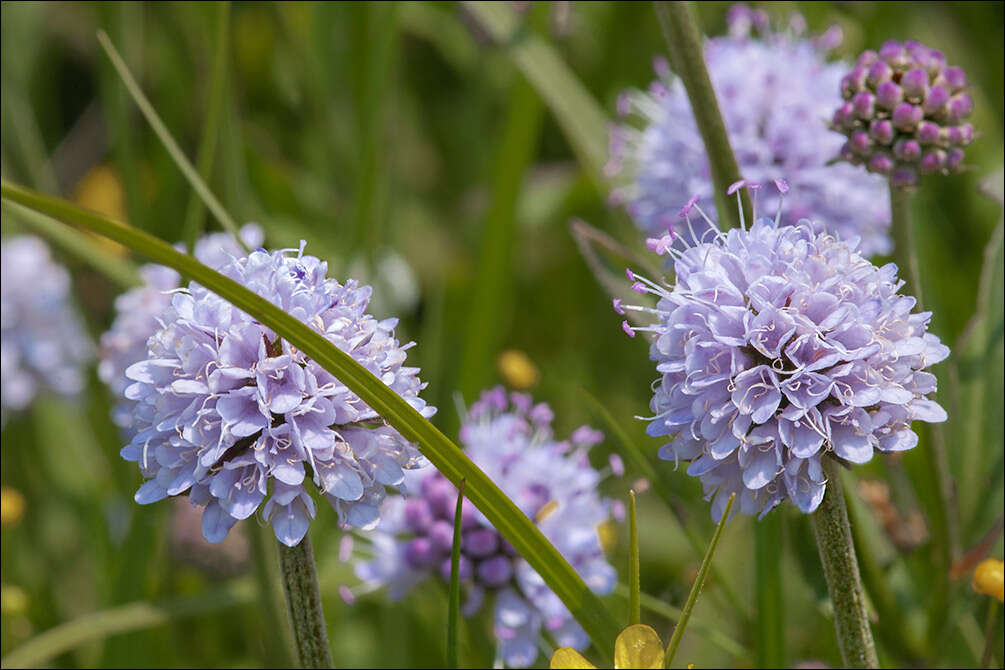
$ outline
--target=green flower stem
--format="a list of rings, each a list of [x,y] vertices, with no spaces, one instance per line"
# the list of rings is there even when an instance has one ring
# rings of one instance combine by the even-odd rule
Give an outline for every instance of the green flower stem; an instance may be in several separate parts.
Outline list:
[[[860,576],[837,463],[833,458],[825,457],[823,461],[824,473],[829,485],[820,507],[811,516],[812,523],[828,588],[833,605],[835,626],[844,666],[851,668],[879,668],[878,660],[866,610],[865,596]]]
[[[258,590],[257,596],[261,614],[263,632],[268,633],[269,637],[262,640],[264,651],[263,661],[266,667],[290,667],[295,659],[295,655],[292,631],[289,620],[282,615],[285,604],[285,597],[278,587],[279,575],[278,554],[271,527],[261,525],[253,519],[244,524],[249,544]]]
[[[676,1],[668,2],[661,1],[653,3],[668,46],[671,66],[683,82],[691,104],[697,126],[705,146],[714,187],[720,228],[739,227],[739,213],[726,202],[726,192],[729,186],[742,178],[725,126],[704,59],[701,35],[689,2]],[[752,208],[749,193],[742,189],[740,195],[744,220],[749,224],[753,222]]]
[[[455,510],[451,556],[451,567],[449,589],[447,639],[447,667],[453,669],[458,667],[459,649],[460,588],[459,581],[459,566],[461,543],[462,512],[464,496],[465,480],[462,480],[459,487]]]
[[[629,626],[641,623],[640,606],[640,574],[636,498],[634,490],[629,490],[629,566],[628,575],[629,597]]]
[[[989,604],[986,622],[985,633],[985,642],[981,660],[981,668],[990,668],[991,662],[993,651],[996,627],[994,626],[996,620],[1000,603],[993,597],[988,597]]]
[[[930,615],[929,630],[930,636],[938,636],[943,628],[949,597],[950,586],[948,576],[953,557],[959,546],[958,524],[950,522],[954,518],[953,507],[953,483],[945,448],[945,439],[941,424],[923,425],[919,431],[925,438],[924,468],[929,472],[930,481],[926,483],[934,490],[936,499],[928,511],[932,528],[933,550],[937,563],[936,580],[932,587],[932,596],[929,609]],[[894,259],[901,273],[901,278],[907,281],[907,293],[916,297],[918,310],[925,309],[911,214],[911,189],[896,188],[891,182],[890,187],[891,217],[891,227],[895,246]]]
[[[319,589],[311,541],[308,533],[298,545],[290,548],[280,543],[280,566],[301,668],[333,668],[333,665]]]

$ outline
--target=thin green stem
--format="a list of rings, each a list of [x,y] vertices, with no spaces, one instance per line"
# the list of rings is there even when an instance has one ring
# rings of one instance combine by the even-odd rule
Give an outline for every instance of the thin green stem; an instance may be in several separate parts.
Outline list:
[[[280,566],[301,668],[333,668],[333,665],[309,533],[294,548],[280,544]]]
[[[983,652],[981,658],[981,668],[989,668],[991,663],[996,628],[994,624],[997,618],[1000,603],[993,597],[989,597],[989,604],[985,629],[985,640]]]
[[[215,47],[207,108],[197,161],[198,172],[203,182],[208,182],[213,169],[224,106],[227,69],[227,60],[229,52],[229,30],[230,2],[220,2],[215,5],[217,16],[215,39]],[[184,221],[183,238],[190,253],[194,251],[195,244],[202,232],[205,212],[198,193],[193,193],[189,200]]]
[[[263,640],[265,666],[289,666],[294,660],[294,645],[290,623],[282,614],[285,607],[284,597],[277,585],[279,581],[278,557],[271,529],[261,526],[253,517],[244,525],[249,542],[258,590],[258,594],[263,630],[267,635]]]
[[[757,632],[756,636],[757,662],[758,667],[786,667],[784,658],[785,642],[782,564],[783,554],[782,519],[781,514],[768,514],[765,518],[759,521],[754,528],[755,546],[756,595],[757,613],[755,620]]]
[[[634,490],[629,490],[629,564],[628,575],[629,597],[629,625],[639,624],[641,620],[640,607],[640,576],[636,498]]]
[[[894,242],[894,257],[901,271],[902,277],[907,283],[907,291],[916,297],[918,304],[922,304],[922,290],[916,252],[914,246],[914,233],[911,219],[910,208],[911,190],[896,187],[891,183],[889,187],[891,210],[891,230]]]
[[[730,145],[729,138],[705,62],[701,34],[689,2],[660,2],[653,3],[667,43],[671,65],[685,86],[697,126],[705,147],[715,192],[720,228],[739,227],[739,213],[727,204],[726,195],[728,187],[742,178],[737,161]],[[742,189],[740,195],[743,218],[748,224],[754,221],[749,193]]]
[[[865,594],[862,585],[837,464],[833,458],[825,457],[823,461],[824,474],[829,484],[822,502],[811,518],[826,581],[833,606],[835,627],[844,665],[850,668],[879,668],[878,660],[866,610]]]
[[[172,158],[192,187],[224,228],[243,246],[238,233],[238,227],[217,199],[208,188],[177,143],[129,71],[125,63],[104,31],[99,30],[96,36],[133,99]]]
[[[665,667],[670,668],[673,660],[704,584],[716,548],[724,528],[728,520],[736,496],[734,492],[730,497],[704,557],[682,612],[668,644],[665,655]]]
[[[460,602],[459,568],[461,541],[462,510],[464,495],[465,480],[462,480],[458,492],[455,511],[451,557],[451,568],[449,590],[447,640],[447,667],[453,669],[458,667],[459,647],[459,624]]]

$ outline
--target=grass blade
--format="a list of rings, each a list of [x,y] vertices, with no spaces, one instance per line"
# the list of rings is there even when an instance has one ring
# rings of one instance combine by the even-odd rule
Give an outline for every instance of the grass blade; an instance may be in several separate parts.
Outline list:
[[[449,588],[447,639],[447,668],[454,669],[458,667],[460,598],[459,567],[461,541],[462,505],[464,498],[464,487],[465,483],[463,479],[458,489],[458,495],[456,503],[451,554],[451,568]]]
[[[640,576],[637,520],[636,497],[633,489],[629,493],[629,565],[628,576],[629,598],[629,625],[641,624],[640,599]]]
[[[238,231],[237,225],[209,189],[178,145],[129,71],[125,63],[104,31],[99,30],[96,36],[133,99],[156,134],[189,183],[222,226],[243,246]]]
[[[444,476],[456,486],[466,479],[469,499],[541,576],[554,593],[560,598],[608,661],[620,628],[600,600],[586,585],[583,580],[533,523],[462,450],[399,396],[347,354],[294,317],[239,284],[176,250],[165,242],[129,226],[83,210],[64,200],[44,195],[3,181],[1,196],[56,218],[70,222],[108,237],[156,262],[173,268],[181,274],[207,287],[232,304],[269,327],[340,380],[406,438],[419,444],[422,452]]]
[[[506,3],[484,2],[467,2],[463,5],[504,49],[551,110],[567,138],[578,160],[598,186],[603,185],[603,169],[607,156],[607,118],[602,109],[555,50],[541,37],[525,33],[514,12]]]
[[[682,612],[667,647],[665,658],[665,667],[670,667],[690,618],[707,576],[712,559],[723,530],[729,518],[736,494],[731,495],[702,562]]]
[[[208,181],[212,173],[223,112],[227,82],[227,63],[229,52],[230,1],[216,3],[217,22],[215,36],[215,45],[209,95],[202,136],[198,153],[198,173],[203,183]],[[195,243],[201,235],[204,222],[204,210],[198,193],[193,193],[187,207],[183,227],[183,238],[189,251],[193,252]]]

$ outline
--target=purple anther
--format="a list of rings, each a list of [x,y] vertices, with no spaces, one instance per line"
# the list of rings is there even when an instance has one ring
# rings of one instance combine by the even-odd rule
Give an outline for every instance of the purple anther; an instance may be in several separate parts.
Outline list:
[[[900,84],[906,97],[913,100],[920,100],[927,94],[929,86],[929,77],[927,72],[920,68],[913,68],[903,75]]]
[[[612,302],[613,307],[614,311],[620,315],[625,315],[625,310],[621,307],[622,301],[620,298],[614,298]]]
[[[504,556],[495,556],[479,563],[477,570],[477,574],[480,581],[490,588],[498,588],[503,586],[511,580],[513,576],[512,560]]]
[[[872,139],[876,142],[883,145],[887,145],[892,142],[894,135],[894,129],[892,123],[888,120],[876,120],[871,123],[869,132]]]
[[[779,178],[774,180],[776,187],[780,193],[784,195],[784,194],[788,193],[790,187],[787,181],[783,178]]]
[[[864,91],[856,94],[853,98],[852,103],[855,114],[859,119],[866,120],[871,120],[874,116],[875,96],[868,92]]]
[[[636,281],[631,285],[632,290],[638,293],[643,294],[648,292],[648,289],[644,283],[640,281]]]
[[[920,107],[904,102],[896,106],[893,111],[891,118],[894,127],[905,132],[913,132],[917,125],[923,119],[923,113]]]
[[[733,183],[728,187],[727,191],[727,195],[732,195],[735,193],[741,188],[746,185],[746,180],[742,179]]]
[[[634,330],[630,325],[626,319],[622,323],[622,328],[626,334],[630,337],[634,338],[636,334]]]
[[[883,109],[891,110],[903,101],[903,89],[892,81],[886,81],[878,86],[875,97],[877,106]]]
[[[887,175],[892,171],[894,164],[893,160],[887,154],[875,154],[868,163],[867,168],[870,172]]]
[[[940,136],[940,127],[935,123],[928,121],[923,121],[918,127],[916,134],[917,139],[920,143],[925,145],[932,144],[938,141]]]

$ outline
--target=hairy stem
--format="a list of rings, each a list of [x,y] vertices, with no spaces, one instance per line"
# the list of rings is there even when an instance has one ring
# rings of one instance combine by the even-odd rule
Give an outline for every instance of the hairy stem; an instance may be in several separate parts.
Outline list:
[[[837,464],[832,458],[824,457],[823,462],[824,471],[828,484],[825,496],[816,512],[811,515],[812,523],[830,596],[833,604],[835,627],[844,665],[850,668],[879,668],[878,660],[866,610],[865,596],[861,580]]]
[[[290,547],[280,544],[280,563],[284,586],[301,668],[334,668],[332,660],[318,583],[311,541],[308,533],[297,546]]]
[[[742,178],[726,129],[704,59],[701,35],[689,2],[674,1],[666,2],[661,1],[653,3],[667,43],[671,65],[684,84],[692,108],[696,123],[706,149],[715,193],[720,227],[739,227],[739,214],[735,208],[729,206],[726,200],[726,193],[729,186]],[[754,221],[749,193],[741,190],[741,199],[744,220],[749,224]]]

